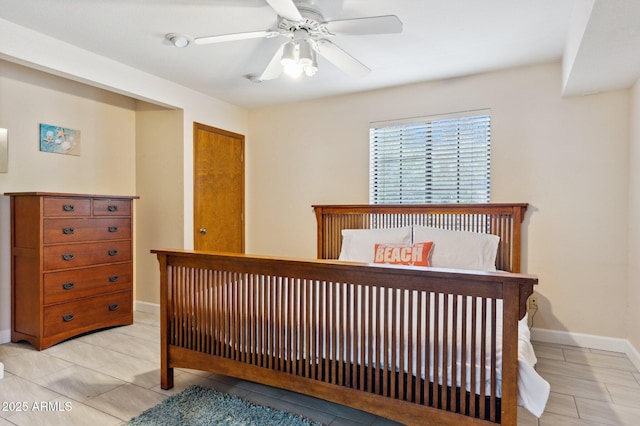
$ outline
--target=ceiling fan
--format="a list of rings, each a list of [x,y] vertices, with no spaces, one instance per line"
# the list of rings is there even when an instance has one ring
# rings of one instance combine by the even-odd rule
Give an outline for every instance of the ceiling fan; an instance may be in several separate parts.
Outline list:
[[[281,45],[262,73],[247,76],[251,81],[260,82],[277,78],[282,72],[294,76],[304,75],[313,76],[318,70],[316,54],[320,55],[349,75],[360,78],[372,71],[348,53],[328,39],[338,34],[351,35],[387,34],[402,33],[402,23],[397,16],[389,15],[340,20],[326,21],[316,7],[308,0],[266,0],[278,15],[277,25],[275,29],[199,37],[193,38],[187,35],[174,33],[167,34],[166,38],[178,47],[185,47],[192,43],[201,45],[247,39],[268,38],[283,36],[290,39]]]

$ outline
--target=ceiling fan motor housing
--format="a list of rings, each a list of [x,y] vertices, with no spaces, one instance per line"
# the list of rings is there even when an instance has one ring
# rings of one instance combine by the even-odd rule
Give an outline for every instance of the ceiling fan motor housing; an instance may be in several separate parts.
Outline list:
[[[303,18],[301,21],[292,21],[280,16],[278,18],[278,29],[283,32],[283,35],[292,34],[299,30],[305,30],[310,37],[322,37],[331,35],[327,30],[324,24],[324,19],[318,10],[305,6],[299,5],[298,9]]]

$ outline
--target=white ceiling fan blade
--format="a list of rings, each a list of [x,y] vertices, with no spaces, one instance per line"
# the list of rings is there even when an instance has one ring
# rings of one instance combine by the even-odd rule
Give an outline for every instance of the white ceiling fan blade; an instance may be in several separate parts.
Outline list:
[[[275,10],[278,15],[283,17],[291,21],[301,21],[303,18],[298,9],[292,0],[266,0],[269,5]]]
[[[275,79],[280,76],[283,70],[281,59],[283,54],[284,44],[282,44],[273,57],[265,69],[262,73],[258,78],[259,81],[270,80]]]
[[[194,43],[200,45],[232,41],[257,38],[270,37],[278,34],[277,32],[271,31],[256,31],[252,32],[236,33],[228,34],[211,36],[199,37],[194,39]]]
[[[329,32],[337,34],[356,35],[379,34],[384,34],[401,33],[403,29],[403,24],[397,16],[393,15],[384,15],[386,16],[369,17],[353,19],[339,20],[326,22],[325,25]]]
[[[318,53],[339,68],[348,74],[355,77],[362,77],[368,74],[371,70],[349,54],[330,41],[325,39],[317,40]]]

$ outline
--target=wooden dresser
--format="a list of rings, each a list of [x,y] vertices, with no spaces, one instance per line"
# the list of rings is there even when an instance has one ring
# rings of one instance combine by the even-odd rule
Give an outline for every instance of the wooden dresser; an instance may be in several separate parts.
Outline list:
[[[12,342],[27,340],[37,349],[41,350],[61,341],[86,332],[110,326],[133,324],[133,227],[132,212],[133,196],[108,196],[34,192],[24,193],[4,193],[11,197],[12,290]]]

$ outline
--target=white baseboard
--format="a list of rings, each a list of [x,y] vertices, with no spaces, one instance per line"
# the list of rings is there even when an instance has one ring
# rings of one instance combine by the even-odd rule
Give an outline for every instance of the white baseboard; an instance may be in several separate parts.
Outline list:
[[[628,346],[627,351],[625,352],[631,361],[638,370],[640,370],[640,352],[628,341],[627,340]]]
[[[139,301],[135,301],[134,304],[134,310],[137,311],[148,313],[156,314],[160,315],[160,305],[158,304],[146,302]]]
[[[7,343],[9,343],[11,340],[11,330],[9,329],[5,329],[7,330],[0,330],[0,344]]]
[[[640,352],[633,346],[629,340],[621,338],[615,338],[562,331],[533,328],[531,330],[531,340],[546,343],[560,344],[608,351],[625,353],[637,369],[640,370]]]

